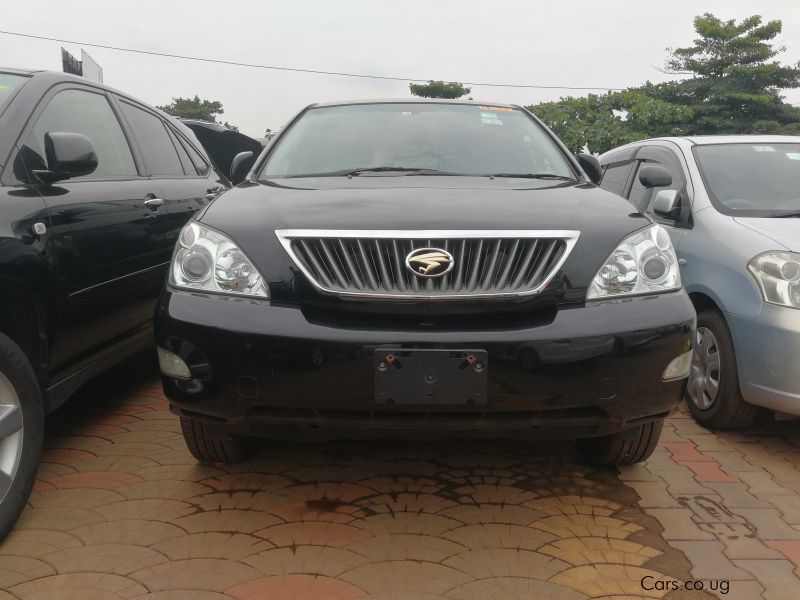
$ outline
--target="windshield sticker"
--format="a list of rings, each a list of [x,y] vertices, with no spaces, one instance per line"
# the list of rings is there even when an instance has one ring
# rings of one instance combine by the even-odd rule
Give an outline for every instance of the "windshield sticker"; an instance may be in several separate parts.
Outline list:
[[[790,160],[800,160],[800,152],[787,152],[786,155]]]
[[[493,112],[485,112],[483,111],[480,113],[481,117],[481,122],[484,124],[499,125],[503,125],[502,121],[498,118],[497,114]]]
[[[757,152],[774,152],[775,150],[773,147],[769,146],[752,146],[753,150]]]
[[[498,107],[488,106],[478,106],[479,110],[484,111],[507,112],[511,112],[515,109],[508,107],[502,107],[496,106]]]

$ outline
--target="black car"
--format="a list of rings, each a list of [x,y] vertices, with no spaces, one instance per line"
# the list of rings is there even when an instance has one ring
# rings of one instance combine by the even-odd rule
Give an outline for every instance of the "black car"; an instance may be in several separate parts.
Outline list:
[[[35,477],[42,441],[42,416],[58,407],[86,380],[137,351],[152,346],[153,310],[180,230],[191,216],[229,186],[228,179],[215,170],[193,133],[178,121],[122,93],[77,77],[58,73],[0,70],[0,540],[5,536],[24,505]]]
[[[599,178],[598,160],[584,155],[578,163],[552,133],[520,106],[447,101],[406,100],[312,105],[305,109],[273,140],[244,181],[198,214],[180,233],[166,288],[157,307],[156,334],[164,389],[180,421],[189,450],[201,461],[239,461],[249,456],[251,437],[318,438],[389,435],[424,437],[455,435],[577,438],[590,459],[603,463],[632,463],[648,457],[657,442],[664,418],[680,399],[689,364],[695,312],[681,285],[676,257],[667,232],[622,199],[595,186],[581,168]]]

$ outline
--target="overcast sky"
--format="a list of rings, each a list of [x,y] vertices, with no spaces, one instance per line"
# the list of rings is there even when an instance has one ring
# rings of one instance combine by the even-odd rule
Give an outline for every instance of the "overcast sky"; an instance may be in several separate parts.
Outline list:
[[[800,61],[800,3],[796,0],[722,0],[712,1],[672,0],[668,2],[561,0],[495,0],[491,2],[463,0],[338,0],[247,1],[165,0],[109,0],[57,1],[3,0],[1,29],[86,42],[249,63],[416,78],[547,85],[625,87],[667,78],[652,67],[664,64],[666,47],[688,46],[693,39],[692,17],[707,10],[725,19],[760,14],[766,19],[782,19],[784,28],[780,39],[788,48],[780,58],[783,63]],[[267,127],[275,130],[301,108],[311,102],[345,99],[409,96],[408,83],[273,71],[149,56],[84,47],[103,66],[105,82],[154,105],[167,103],[174,96],[195,96],[223,101],[226,119],[250,135],[261,136]],[[1,66],[61,70],[59,43],[0,35]],[[479,99],[528,104],[586,92],[473,86],[472,97]],[[787,92],[787,100],[800,105],[800,89]],[[79,58],[81,45],[63,44]]]

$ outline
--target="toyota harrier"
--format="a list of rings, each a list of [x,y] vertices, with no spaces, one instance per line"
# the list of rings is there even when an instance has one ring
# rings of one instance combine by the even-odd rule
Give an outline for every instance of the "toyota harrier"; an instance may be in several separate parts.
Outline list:
[[[240,461],[249,455],[251,437],[318,438],[389,435],[432,437],[450,435],[576,438],[589,459],[610,465],[638,462],[652,453],[667,414],[680,399],[690,363],[695,312],[681,285],[677,261],[668,233],[621,198],[595,186],[600,166],[590,155],[574,160],[559,140],[530,113],[517,106],[447,101],[401,100],[312,105],[295,117],[259,158],[243,183],[220,196],[182,229],[172,260],[169,280],[157,307],[156,333],[163,384],[191,452],[200,461]]]

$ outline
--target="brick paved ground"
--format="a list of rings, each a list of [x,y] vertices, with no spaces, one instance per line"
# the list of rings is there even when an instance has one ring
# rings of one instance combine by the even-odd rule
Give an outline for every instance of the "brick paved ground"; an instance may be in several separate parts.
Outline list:
[[[707,593],[670,590],[671,582],[729,580],[727,598],[800,598],[800,427],[796,423],[762,426],[746,433],[710,433],[681,413],[670,419],[660,446],[647,465],[603,470],[577,464],[570,444],[346,442],[320,445],[266,444],[255,459],[239,467],[198,466],[185,449],[176,418],[169,413],[150,361],[134,361],[91,384],[50,420],[47,445],[36,489],[15,531],[0,548],[0,599],[68,599],[237,600],[462,599],[707,598]]]

